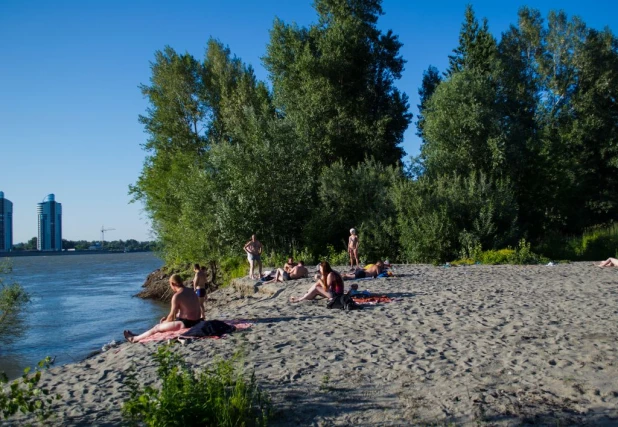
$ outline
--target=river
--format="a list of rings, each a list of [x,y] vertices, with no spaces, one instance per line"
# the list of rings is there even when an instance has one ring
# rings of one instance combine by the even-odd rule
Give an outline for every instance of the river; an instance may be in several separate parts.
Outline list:
[[[149,273],[162,266],[163,262],[151,252],[112,254],[16,257],[10,259],[14,270],[9,278],[22,285],[31,296],[31,302],[25,306],[15,330],[7,330],[0,332],[0,372],[4,372],[11,378],[18,376],[26,366],[34,366],[46,356],[56,357],[55,364],[63,364],[81,360],[94,351],[100,350],[103,345],[114,340],[123,341],[123,329],[141,331],[151,327],[169,310],[169,305],[133,297],[140,289]]]

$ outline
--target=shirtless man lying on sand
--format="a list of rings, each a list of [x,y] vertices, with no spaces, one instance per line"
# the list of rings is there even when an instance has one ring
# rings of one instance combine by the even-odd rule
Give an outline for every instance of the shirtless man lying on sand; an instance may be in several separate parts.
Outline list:
[[[348,280],[366,278],[372,277],[375,278],[384,271],[384,264],[382,260],[378,260],[375,264],[366,267],[362,269],[357,269],[352,273],[347,273],[342,276],[344,280]]]
[[[606,260],[602,262],[597,266],[602,267],[610,267],[615,266],[613,267],[618,267],[618,259],[609,257],[607,260]]]
[[[130,342],[135,343],[148,337],[158,332],[164,332],[173,331],[185,328],[189,328],[200,322],[201,309],[198,297],[192,289],[185,288],[183,284],[182,279],[177,273],[171,276],[169,283],[175,293],[172,298],[171,303],[171,310],[168,316],[162,318],[158,325],[140,335],[137,335],[125,329],[124,333],[125,339]]]
[[[275,274],[275,278],[271,280],[263,283],[265,284],[288,281],[308,277],[308,269],[304,265],[304,261],[299,261],[297,265],[288,271],[284,269],[279,268]]]

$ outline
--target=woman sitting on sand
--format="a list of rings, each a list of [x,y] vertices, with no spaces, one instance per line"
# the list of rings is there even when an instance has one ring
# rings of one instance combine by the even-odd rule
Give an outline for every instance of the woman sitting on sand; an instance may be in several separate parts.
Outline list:
[[[609,257],[607,260],[606,260],[602,262],[597,266],[602,267],[610,267],[615,266],[613,267],[618,267],[618,259]]]
[[[332,269],[328,262],[325,261],[320,264],[320,277],[317,282],[313,285],[303,297],[299,298],[291,296],[290,301],[294,303],[306,300],[311,300],[320,295],[328,299],[344,294],[344,287],[343,280],[340,274]]]
[[[199,299],[193,290],[184,287],[182,279],[177,273],[170,277],[169,283],[174,293],[171,302],[171,311],[167,317],[163,317],[158,325],[140,335],[137,335],[125,329],[124,333],[125,339],[130,342],[134,343],[146,338],[158,332],[164,332],[173,331],[194,326],[201,321],[201,309]]]
[[[362,269],[357,269],[352,273],[348,273],[343,275],[343,280],[348,280],[366,278],[372,277],[375,278],[384,271],[384,264],[382,260],[378,260],[375,264],[368,265]]]

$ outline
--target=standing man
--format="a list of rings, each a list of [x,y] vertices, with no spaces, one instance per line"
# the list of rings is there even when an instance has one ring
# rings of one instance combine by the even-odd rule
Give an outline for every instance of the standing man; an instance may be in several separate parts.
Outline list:
[[[193,288],[199,300],[201,315],[202,318],[205,319],[205,310],[206,288],[206,275],[205,270],[201,269],[199,264],[194,264],[194,269],[195,275],[193,281]]]
[[[262,275],[262,267],[261,256],[263,249],[262,245],[256,238],[255,234],[253,234],[250,241],[245,244],[243,249],[247,254],[248,259],[250,266],[250,271],[249,278],[254,279],[259,279]],[[254,278],[254,263],[257,262],[259,267],[259,276]]]

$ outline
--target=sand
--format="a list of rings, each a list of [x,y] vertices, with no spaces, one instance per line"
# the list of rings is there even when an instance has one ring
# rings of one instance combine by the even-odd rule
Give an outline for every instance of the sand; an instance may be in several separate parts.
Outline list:
[[[301,296],[313,281],[306,279],[259,288],[245,280],[211,295],[216,301],[209,303],[209,318],[250,320],[254,327],[219,340],[208,339],[174,347],[196,366],[208,365],[216,357],[229,357],[240,348],[244,353],[246,370],[254,369],[261,385],[269,394],[277,411],[273,425],[418,425],[451,423],[455,425],[517,425],[522,423],[614,425],[618,425],[618,269],[599,269],[588,262],[549,266],[473,266],[467,267],[395,266],[396,278],[345,282],[359,284],[359,288],[390,295],[400,301],[369,306],[359,311],[326,310],[324,300],[293,305],[287,301],[291,295]],[[159,344],[126,344],[81,362],[53,368],[43,376],[43,383],[65,398],[56,407],[58,425],[117,425],[121,423],[120,407],[125,397],[124,373],[133,363],[141,370],[139,378],[150,385],[154,380],[155,366],[149,356]],[[24,420],[16,417],[10,423],[21,424]]]

